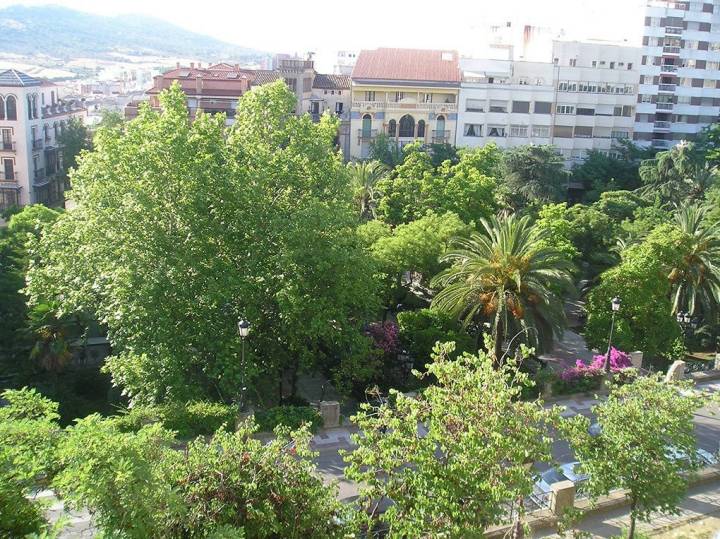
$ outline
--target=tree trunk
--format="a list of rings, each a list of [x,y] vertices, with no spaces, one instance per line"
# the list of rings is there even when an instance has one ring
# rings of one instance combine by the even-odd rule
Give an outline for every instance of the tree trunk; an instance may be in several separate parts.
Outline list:
[[[636,501],[633,499],[631,503],[630,520],[630,526],[628,532],[628,539],[634,539],[635,535],[636,518],[635,515]]]
[[[500,362],[502,355],[502,346],[504,339],[504,333],[502,323],[498,323],[496,329],[495,335],[493,365],[494,363],[495,367],[500,367]]]

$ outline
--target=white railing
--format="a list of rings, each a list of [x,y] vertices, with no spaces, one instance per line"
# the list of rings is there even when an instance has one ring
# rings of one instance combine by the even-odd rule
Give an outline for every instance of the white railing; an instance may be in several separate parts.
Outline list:
[[[390,109],[413,110],[427,110],[435,112],[457,112],[457,103],[425,103],[403,102],[360,101],[352,101],[352,109],[368,110],[366,109],[378,109],[385,110]]]
[[[679,55],[680,53],[680,47],[670,46],[664,46],[663,48],[663,52],[664,54],[668,54]]]
[[[663,64],[665,65],[661,65],[661,72],[670,73],[678,72],[677,71],[679,66],[670,64]]]
[[[656,108],[659,110],[673,110],[674,103],[656,103]]]
[[[654,129],[665,130],[669,130],[671,126],[671,123],[667,121],[655,121],[654,124]]]
[[[674,84],[659,84],[659,91],[664,92],[674,92],[676,89],[676,85]]]
[[[683,27],[666,27],[665,32],[666,34],[671,35],[681,35],[683,31]]]

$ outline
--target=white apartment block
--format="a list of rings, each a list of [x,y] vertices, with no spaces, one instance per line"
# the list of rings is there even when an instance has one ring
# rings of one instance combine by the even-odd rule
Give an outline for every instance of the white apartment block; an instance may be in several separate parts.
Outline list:
[[[72,117],[86,117],[86,110],[74,102],[64,102],[58,95],[58,89],[54,84],[34,78],[15,70],[0,71],[0,210],[15,205],[22,206],[37,203],[52,205],[64,205],[65,182],[58,138]]]
[[[502,148],[531,144],[550,144],[555,146],[569,163],[583,159],[589,150],[612,152],[614,139],[632,138],[637,95],[638,69],[640,62],[640,50],[635,47],[597,42],[554,41],[551,62],[532,62],[480,60],[461,60],[463,75],[460,93],[456,140],[459,147],[482,146],[492,141]]]
[[[643,40],[639,93],[634,137],[638,144],[664,149],[671,147],[681,140],[691,140],[706,126],[717,121],[720,113],[720,0],[690,1],[664,1],[653,0],[647,4]]]

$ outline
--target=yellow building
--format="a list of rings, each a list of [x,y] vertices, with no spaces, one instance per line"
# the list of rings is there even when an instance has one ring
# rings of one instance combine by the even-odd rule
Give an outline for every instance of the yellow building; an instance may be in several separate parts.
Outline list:
[[[446,143],[454,145],[456,129],[458,100],[461,78],[457,51],[379,48],[375,50],[361,50],[352,74],[351,134],[350,155],[354,158],[366,158],[369,154],[370,144],[380,133],[384,133],[399,146],[418,140],[424,143]]]

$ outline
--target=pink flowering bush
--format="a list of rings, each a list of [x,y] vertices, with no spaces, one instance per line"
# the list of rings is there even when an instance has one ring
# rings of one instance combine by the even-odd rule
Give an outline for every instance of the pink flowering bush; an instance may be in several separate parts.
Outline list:
[[[577,360],[575,366],[564,369],[559,377],[553,385],[553,391],[558,394],[564,394],[587,391],[597,389],[600,387],[604,373],[606,355],[595,355],[592,362],[588,365],[581,360]],[[632,366],[629,354],[611,347],[610,356],[610,363],[611,371],[616,373]]]
[[[367,328],[367,333],[373,340],[374,346],[382,351],[386,355],[393,355],[398,353],[400,347],[399,342],[399,331],[398,326],[395,322],[389,321],[383,322],[377,322],[369,324]]]
[[[611,371],[617,372],[632,366],[630,355],[611,346],[610,355],[610,363]],[[595,355],[590,366],[599,369],[604,369],[606,357],[605,355]]]

